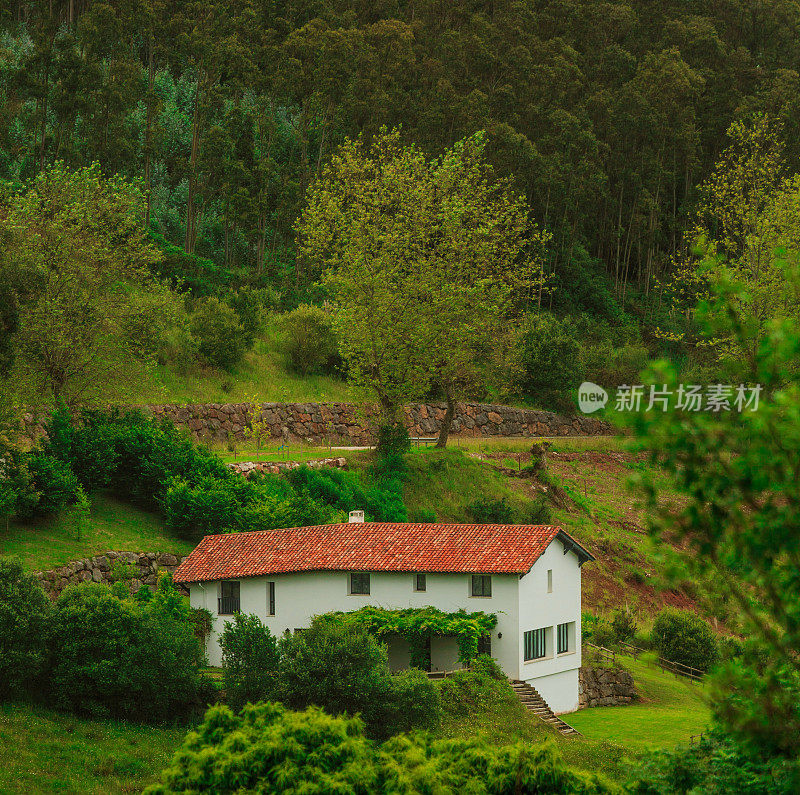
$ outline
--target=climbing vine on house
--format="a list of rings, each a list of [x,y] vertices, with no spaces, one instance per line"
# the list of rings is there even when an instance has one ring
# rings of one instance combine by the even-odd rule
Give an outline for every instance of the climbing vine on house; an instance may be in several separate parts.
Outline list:
[[[497,615],[480,612],[467,613],[463,610],[448,613],[432,607],[394,610],[368,606],[352,612],[336,612],[319,616],[317,620],[335,621],[344,625],[360,626],[376,636],[400,635],[408,641],[410,649],[410,663],[412,667],[426,668],[429,661],[429,640],[435,636],[456,636],[458,645],[460,663],[467,664],[477,655],[479,640],[489,634],[497,623]]]

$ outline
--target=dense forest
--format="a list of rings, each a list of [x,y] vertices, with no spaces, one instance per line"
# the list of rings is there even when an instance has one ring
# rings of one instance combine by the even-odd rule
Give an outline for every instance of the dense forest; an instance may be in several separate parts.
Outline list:
[[[4,6],[0,61],[0,177],[23,181],[59,159],[72,167],[98,161],[105,170],[141,179],[148,194],[147,221],[156,235],[248,281],[278,280],[285,289],[305,286],[294,256],[294,226],[307,186],[345,136],[371,135],[382,125],[402,125],[403,135],[432,154],[477,130],[487,130],[491,160],[501,175],[512,174],[531,205],[536,221],[553,235],[548,261],[561,289],[552,294],[558,305],[609,315],[641,306],[680,249],[701,184],[726,143],[725,133],[732,120],[763,110],[784,121],[789,161],[799,155],[800,15],[792,2],[598,2],[594,0],[437,2],[262,2],[254,0],[9,0]]]
[[[84,169],[96,164],[106,178],[118,177],[138,185],[143,197],[140,213],[153,272],[193,301],[208,301],[194,325],[231,338],[219,324],[254,335],[253,300],[274,313],[325,302],[318,264],[298,254],[297,227],[311,188],[346,140],[372,141],[384,126],[432,158],[479,132],[486,137],[483,152],[494,173],[521,194],[545,245],[542,282],[526,314],[536,319],[533,337],[562,337],[564,317],[574,319],[566,336],[582,345],[583,374],[568,371],[554,389],[590,376],[600,383],[622,383],[658,352],[708,365],[705,354],[688,347],[686,321],[702,290],[686,262],[699,228],[714,231],[720,218],[709,212],[735,124],[770,120],[760,139],[741,131],[739,145],[769,160],[771,148],[781,152],[761,199],[787,175],[800,172],[800,14],[794,2],[562,0],[477,0],[459,3],[262,0],[6,0],[0,19],[0,174],[4,204],[53,168]],[[533,394],[543,385],[517,378],[509,393]],[[237,349],[205,358],[223,366],[242,355]],[[569,344],[554,356],[560,362],[573,360]],[[195,347],[205,344],[195,328]]]

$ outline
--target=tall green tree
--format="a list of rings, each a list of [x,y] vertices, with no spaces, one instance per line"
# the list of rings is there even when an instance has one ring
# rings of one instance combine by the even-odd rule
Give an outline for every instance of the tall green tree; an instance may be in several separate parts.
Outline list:
[[[141,193],[123,178],[105,178],[97,165],[73,171],[59,164],[41,173],[27,191],[13,198],[2,219],[3,250],[0,256],[0,279],[11,286],[18,310],[18,328],[13,335],[14,373],[30,399],[49,401],[65,400],[73,406],[115,396],[134,384],[157,350],[159,331],[165,328],[176,308],[172,295],[151,278],[149,267],[159,259],[159,253],[146,238],[141,223],[143,204]]]
[[[438,444],[445,446],[458,398],[491,372],[487,364],[503,345],[504,327],[534,298],[541,275],[541,255],[546,238],[530,220],[525,200],[511,192],[507,181],[497,180],[485,157],[485,136],[478,134],[454,145],[440,158],[429,161],[418,148],[403,145],[397,130],[381,132],[368,147],[361,141],[347,141],[310,190],[307,207],[298,225],[300,251],[312,273],[321,276],[334,301],[333,317],[353,382],[378,398],[385,422],[397,422],[403,401],[421,396],[432,384],[442,389],[447,407]]]

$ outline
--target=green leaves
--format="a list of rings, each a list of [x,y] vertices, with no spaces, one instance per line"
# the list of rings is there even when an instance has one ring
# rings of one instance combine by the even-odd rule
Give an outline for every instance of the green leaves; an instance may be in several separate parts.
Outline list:
[[[423,395],[433,383],[443,389],[449,402],[486,377],[509,335],[504,328],[541,276],[539,256],[546,239],[529,220],[525,200],[511,193],[509,183],[496,179],[484,156],[486,137],[482,132],[457,143],[437,159],[429,161],[417,147],[402,145],[399,130],[382,130],[367,147],[362,140],[346,141],[308,193],[308,205],[298,224],[299,253],[310,273],[321,278],[333,300],[332,320],[353,382],[380,403],[386,422],[396,420],[402,402]]]
[[[316,619],[321,622],[333,622],[340,625],[362,627],[375,636],[400,635],[408,639],[413,649],[417,647],[417,657],[422,656],[418,648],[433,636],[451,635],[457,638],[459,650],[459,661],[467,665],[477,654],[478,640],[490,633],[497,623],[497,615],[480,612],[467,613],[463,610],[447,613],[433,607],[392,610],[368,606],[355,611],[343,613],[328,613]]]

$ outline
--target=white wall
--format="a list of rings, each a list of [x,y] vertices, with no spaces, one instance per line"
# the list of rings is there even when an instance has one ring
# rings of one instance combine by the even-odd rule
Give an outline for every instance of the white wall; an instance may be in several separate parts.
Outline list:
[[[432,606],[447,612],[464,609],[468,612],[481,611],[497,614],[498,623],[492,634],[492,654],[511,679],[518,676],[519,643],[518,636],[518,575],[492,575],[492,597],[470,597],[471,574],[427,574],[427,591],[415,593],[413,573],[371,573],[371,595],[348,595],[348,572],[302,572],[267,577],[243,578],[240,582],[240,608],[243,613],[255,613],[277,637],[285,631],[308,627],[314,615],[334,611],[353,611],[367,604],[392,609]],[[210,665],[221,666],[221,651],[217,640],[230,616],[217,616],[218,582],[190,585],[190,602],[193,607],[205,607],[214,615],[212,632],[207,643],[207,654]],[[440,670],[451,670],[457,666],[457,645],[453,638],[433,638],[432,643],[432,668]],[[267,616],[268,602],[267,583],[270,579],[275,582],[276,616]],[[390,665],[398,664],[402,650],[393,648]]]
[[[578,710],[578,670],[581,664],[580,626],[581,612],[581,571],[577,555],[572,551],[565,553],[561,541],[556,540],[551,543],[530,572],[519,580],[518,678],[527,681],[536,688],[556,713]],[[525,662],[524,657],[524,632],[542,628],[547,630],[548,645],[545,658]],[[556,653],[556,628],[558,624],[574,622],[570,635],[570,651],[560,655]],[[548,570],[552,570],[552,592],[548,592]]]
[[[577,711],[578,707],[579,675],[578,669],[570,669],[534,679],[529,682],[546,701],[555,714],[560,714]]]

